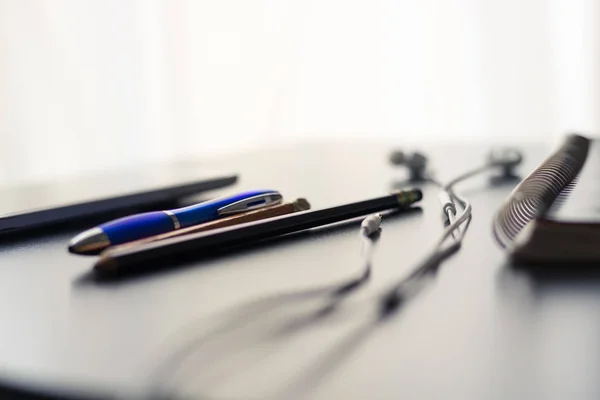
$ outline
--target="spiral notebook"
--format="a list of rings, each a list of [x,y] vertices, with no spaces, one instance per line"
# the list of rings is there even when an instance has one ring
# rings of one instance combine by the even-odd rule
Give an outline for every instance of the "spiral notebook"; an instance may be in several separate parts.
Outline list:
[[[493,227],[494,235],[499,244],[507,250],[513,260],[522,263],[559,263],[572,262],[591,263],[600,262],[600,141],[577,135],[569,135],[557,150],[517,186],[496,214]]]

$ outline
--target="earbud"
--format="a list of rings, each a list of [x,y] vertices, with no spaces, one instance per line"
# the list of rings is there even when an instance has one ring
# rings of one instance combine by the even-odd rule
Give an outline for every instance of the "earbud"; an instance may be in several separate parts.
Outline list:
[[[410,172],[410,181],[421,181],[426,180],[425,172],[427,165],[427,157],[421,153],[417,152],[406,154],[403,151],[400,150],[392,152],[390,156],[390,162],[395,165],[402,165],[408,168]]]
[[[513,178],[517,176],[514,172],[517,165],[521,163],[523,159],[522,153],[517,150],[513,148],[500,148],[498,149],[493,149],[488,155],[488,161],[490,165],[500,167],[502,171],[501,178]]]
[[[521,152],[513,148],[497,148],[489,152],[487,158],[488,165],[494,167],[500,167],[502,174],[498,177],[494,177],[494,180],[498,180],[513,179],[518,177],[515,173],[515,169],[523,161],[523,156]],[[410,181],[422,181],[427,180],[426,172],[427,164],[427,157],[421,153],[417,152],[407,154],[400,150],[391,153],[390,158],[390,162],[395,165],[402,165],[409,169],[410,173]]]
[[[380,227],[382,219],[381,214],[374,214],[367,217],[362,221],[361,226],[361,230],[366,236],[370,236],[376,232]]]

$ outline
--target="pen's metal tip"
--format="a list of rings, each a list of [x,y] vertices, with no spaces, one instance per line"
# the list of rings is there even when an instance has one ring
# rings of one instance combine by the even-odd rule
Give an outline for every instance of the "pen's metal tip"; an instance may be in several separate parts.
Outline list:
[[[97,254],[110,245],[110,240],[101,228],[96,227],[83,232],[73,238],[70,242],[68,248],[69,252],[77,254],[86,254],[90,255]]]

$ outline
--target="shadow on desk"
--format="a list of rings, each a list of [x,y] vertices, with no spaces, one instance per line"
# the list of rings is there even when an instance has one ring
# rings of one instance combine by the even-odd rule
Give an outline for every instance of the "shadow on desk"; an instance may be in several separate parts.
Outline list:
[[[167,354],[152,372],[148,380],[151,393],[161,398],[169,398],[169,392],[184,393],[192,398],[254,398],[269,399],[306,398],[367,340],[382,324],[397,319],[416,296],[429,286],[438,269],[432,268],[423,285],[419,285],[392,310],[382,306],[382,297],[377,295],[360,299],[348,298],[349,291],[339,295],[339,285],[274,294],[240,304],[203,321],[196,321],[182,329],[184,335],[176,335],[176,340],[169,340]],[[234,388],[244,394],[218,393],[223,390],[228,391]],[[265,376],[269,379],[260,382]]]
[[[219,313],[207,320],[197,321],[181,329],[186,335],[181,335],[167,348],[168,352],[148,380],[155,393],[168,392],[171,386],[175,392],[201,398],[251,398],[306,398],[346,360],[383,324],[396,319],[435,279],[439,266],[446,257],[430,257],[416,267],[414,272],[395,283],[395,303],[390,302],[388,289],[367,297],[354,296],[364,285],[347,285],[348,281],[323,287],[277,293],[249,301]],[[233,388],[243,394],[213,393],[231,390]],[[457,247],[443,253],[450,256],[456,253]],[[354,282],[367,282],[368,274],[365,279],[354,277]]]

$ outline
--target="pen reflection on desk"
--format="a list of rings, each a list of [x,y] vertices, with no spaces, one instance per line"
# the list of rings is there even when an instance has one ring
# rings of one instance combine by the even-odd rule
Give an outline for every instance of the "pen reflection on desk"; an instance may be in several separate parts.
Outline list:
[[[193,226],[164,234],[157,235],[116,246],[109,247],[110,250],[117,250],[124,249],[139,245],[157,241],[181,236],[193,233],[201,232],[260,220],[307,210],[311,207],[309,202],[303,198],[299,198],[292,202],[289,202],[239,214],[213,221]]]

